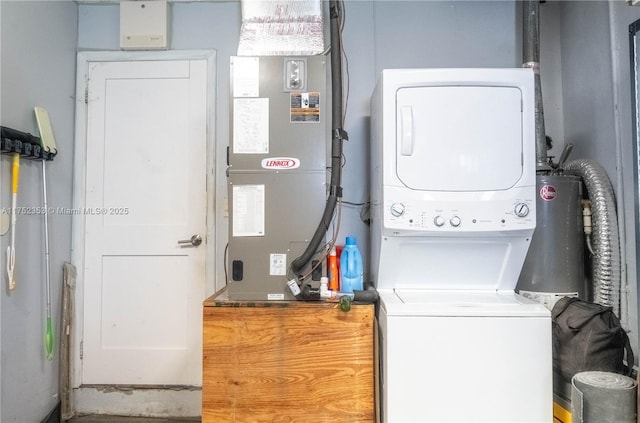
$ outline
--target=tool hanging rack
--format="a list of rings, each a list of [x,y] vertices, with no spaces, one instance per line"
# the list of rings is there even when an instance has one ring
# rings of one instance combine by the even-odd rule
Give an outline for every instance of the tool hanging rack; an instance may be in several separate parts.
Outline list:
[[[20,154],[21,158],[36,160],[43,160],[52,161],[57,153],[57,150],[51,151],[43,149],[41,139],[31,134],[6,127],[0,125],[0,153],[12,155],[16,153]]]

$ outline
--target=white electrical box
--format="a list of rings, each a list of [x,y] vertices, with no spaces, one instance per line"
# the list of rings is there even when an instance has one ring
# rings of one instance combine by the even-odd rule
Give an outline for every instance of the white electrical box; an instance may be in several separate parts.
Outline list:
[[[161,50],[169,48],[169,6],[167,0],[155,0],[145,1],[142,0],[138,1],[120,1],[120,47],[124,50]]]

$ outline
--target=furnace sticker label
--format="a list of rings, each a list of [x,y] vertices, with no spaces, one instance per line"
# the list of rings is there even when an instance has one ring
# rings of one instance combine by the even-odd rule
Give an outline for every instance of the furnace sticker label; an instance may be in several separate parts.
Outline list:
[[[270,255],[270,275],[275,276],[281,276],[279,275],[286,276],[286,254],[279,254],[275,253]]]
[[[320,92],[316,92],[294,93],[296,92],[290,94],[290,122],[320,122]]]
[[[232,211],[233,224],[232,228],[234,237],[261,236],[265,235],[265,185],[234,185],[232,190],[233,198],[233,213]]]
[[[244,99],[234,99],[233,110],[233,150],[234,154],[265,154],[269,152],[269,98],[258,98]]]
[[[259,97],[259,58],[255,57],[232,57],[231,61],[233,69],[233,97]]]

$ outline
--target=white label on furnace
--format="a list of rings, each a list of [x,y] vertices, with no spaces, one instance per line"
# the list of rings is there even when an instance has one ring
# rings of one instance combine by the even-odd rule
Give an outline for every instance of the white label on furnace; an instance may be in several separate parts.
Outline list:
[[[286,254],[270,254],[270,275],[274,276],[281,275],[286,275]]]
[[[265,185],[234,185],[232,190],[233,196],[233,237],[265,236]]]
[[[284,294],[280,293],[271,293],[267,294],[267,300],[274,301],[283,300],[285,299]]]
[[[234,99],[233,122],[233,154],[265,154],[269,152],[269,98],[243,98],[241,99]]]
[[[255,57],[232,57],[233,71],[233,97],[259,97],[259,58]]]

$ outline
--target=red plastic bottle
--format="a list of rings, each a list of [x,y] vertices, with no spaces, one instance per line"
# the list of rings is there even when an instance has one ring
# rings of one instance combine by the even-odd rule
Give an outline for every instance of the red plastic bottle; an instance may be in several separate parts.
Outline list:
[[[339,279],[338,262],[337,257],[336,250],[337,249],[333,248],[330,253],[328,260],[327,272],[329,281],[328,285],[329,289],[337,292],[340,288]]]

